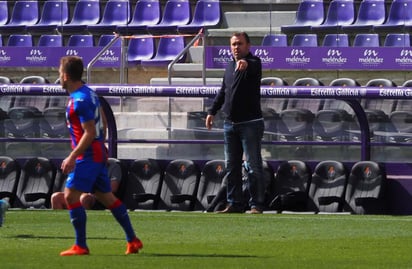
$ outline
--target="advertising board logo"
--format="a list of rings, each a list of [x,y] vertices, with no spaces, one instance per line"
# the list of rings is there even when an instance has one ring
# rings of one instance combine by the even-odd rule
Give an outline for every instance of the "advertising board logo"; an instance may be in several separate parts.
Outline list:
[[[79,54],[77,50],[73,49],[68,49],[67,51],[66,49],[66,54],[64,55],[69,56],[78,56]]]
[[[383,64],[385,58],[379,57],[379,53],[376,50],[372,49],[365,49],[363,52],[363,57],[359,58],[358,60],[360,64],[370,67],[371,66],[378,66]]]
[[[10,61],[12,59],[10,58],[12,57],[8,56],[7,51],[1,49],[0,52],[0,63],[6,63]]]
[[[364,51],[363,56],[370,57],[376,57],[378,54],[375,50],[367,49],[365,50]]]
[[[334,49],[329,49],[327,53],[327,56],[338,56],[338,57],[342,55],[342,52],[340,50]]]
[[[292,49],[290,52],[290,57],[285,58],[286,63],[296,66],[302,67],[310,63],[311,59],[310,57],[306,57],[306,52],[302,49]]]
[[[39,49],[31,49],[28,56],[25,57],[26,61],[30,63],[31,64],[39,64],[43,63],[47,61],[47,57],[43,56],[43,52]]]
[[[254,53],[254,55],[260,58],[263,65],[264,64],[270,64],[274,62],[274,58],[272,57],[270,57],[270,51],[269,51],[265,49],[256,49]]]
[[[398,64],[403,67],[406,66],[410,67],[411,65],[412,67],[412,50],[406,49],[402,49],[400,52],[399,57],[396,57],[395,59],[395,63]]]
[[[114,51],[109,49],[110,50],[106,50],[99,58],[100,61],[105,64],[110,64],[119,62],[120,58],[118,57]]]
[[[291,52],[291,54],[289,55],[294,56],[304,56],[305,54],[305,52],[303,50],[299,49],[292,49]]]
[[[341,66],[347,63],[348,59],[345,57],[343,57],[343,54],[341,50],[337,49],[328,49],[326,53],[326,57],[322,57],[322,63],[326,64],[328,66]]]

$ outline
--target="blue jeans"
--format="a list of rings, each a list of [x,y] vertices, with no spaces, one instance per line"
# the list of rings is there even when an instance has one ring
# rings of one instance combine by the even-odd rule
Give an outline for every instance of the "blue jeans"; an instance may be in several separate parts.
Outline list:
[[[264,185],[261,150],[261,142],[264,130],[264,124],[263,120],[238,123],[224,122],[224,148],[227,173],[227,200],[230,205],[244,208],[242,188],[242,172],[243,154],[245,158],[245,164],[248,175],[248,189],[250,197],[249,206],[254,207],[263,208],[264,198]]]

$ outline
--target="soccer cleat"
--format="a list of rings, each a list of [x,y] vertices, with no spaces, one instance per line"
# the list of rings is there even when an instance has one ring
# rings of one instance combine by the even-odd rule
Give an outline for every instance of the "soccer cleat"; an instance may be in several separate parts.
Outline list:
[[[89,254],[89,250],[88,248],[84,248],[80,246],[76,245],[73,245],[71,248],[65,251],[62,251],[60,254],[60,256],[65,256],[82,255],[87,255]]]
[[[143,242],[136,238],[132,241],[127,243],[127,249],[125,253],[127,255],[136,253],[140,252],[138,251],[143,248]]]

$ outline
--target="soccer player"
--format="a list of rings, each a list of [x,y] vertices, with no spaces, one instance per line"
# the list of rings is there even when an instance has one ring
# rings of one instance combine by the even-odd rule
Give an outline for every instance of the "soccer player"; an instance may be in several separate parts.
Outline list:
[[[104,144],[105,131],[104,116],[102,112],[97,94],[81,81],[84,68],[82,58],[75,56],[65,56],[60,59],[59,74],[59,79],[62,86],[70,95],[66,112],[67,124],[71,135],[72,152],[62,161],[61,168],[64,174],[68,174],[64,195],[75,232],[75,244],[67,250],[60,253],[61,256],[82,255],[90,254],[86,241],[86,212],[80,200],[81,194],[93,192],[97,200],[110,210],[113,215],[122,227],[126,235],[127,245],[126,254],[138,253],[144,244],[139,240],[135,233],[125,206],[112,192],[106,166],[107,158],[107,150]]]

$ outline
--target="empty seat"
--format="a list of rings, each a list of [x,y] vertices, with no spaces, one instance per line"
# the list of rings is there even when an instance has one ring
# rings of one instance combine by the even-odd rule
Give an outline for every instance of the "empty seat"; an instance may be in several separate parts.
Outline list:
[[[153,58],[146,60],[142,60],[141,63],[143,65],[167,65],[178,56],[179,53],[184,49],[185,45],[183,36],[164,36],[160,38],[157,48],[155,56]],[[185,57],[186,56],[181,56],[183,57],[179,59],[179,63],[180,62],[184,61]]]
[[[139,64],[143,60],[147,60],[152,59],[155,54],[155,41],[153,37],[149,36],[134,36],[137,38],[132,38],[129,42],[128,50],[127,55],[127,60],[129,65],[134,65]]]
[[[44,4],[39,22],[33,25],[28,25],[25,29],[29,32],[52,32],[57,29],[57,26],[67,23],[69,16],[69,10],[67,1],[63,1],[48,0]]]
[[[94,34],[111,33],[113,33],[118,25],[127,25],[129,22],[131,17],[130,4],[128,0],[111,0],[106,3],[103,13],[101,21],[98,23],[93,25],[89,25],[87,28],[88,31]]]
[[[8,39],[7,47],[8,46],[29,47],[33,46],[33,39],[32,35],[26,34],[11,34]]]
[[[186,25],[190,22],[191,18],[191,9],[189,0],[168,0],[165,5],[162,17],[160,22],[155,25],[151,25],[147,26],[147,30],[151,33],[166,33],[177,32],[177,27],[180,26]]]
[[[113,34],[104,34],[100,35],[97,46],[99,46],[103,47],[110,43],[115,37]],[[112,43],[112,47],[121,47],[121,39],[119,38],[113,45]]]
[[[0,26],[0,30],[2,33],[9,32],[23,33],[27,25],[33,25],[37,23],[39,19],[39,6],[38,1],[15,1],[11,15],[10,21],[7,24]]]
[[[157,161],[153,159],[138,159],[133,161],[128,169],[129,173],[125,184],[123,184],[124,190],[123,200],[125,203],[128,209],[157,209],[160,202],[160,191],[162,186],[163,176],[163,171]]]
[[[178,25],[178,32],[183,33],[197,33],[201,29],[215,27],[217,27],[221,19],[221,11],[220,4],[219,0],[199,0],[196,4],[194,11],[193,18],[188,25]]]
[[[407,33],[398,33],[400,34],[393,33],[389,33],[391,34],[387,34],[384,41],[384,46],[387,47],[410,47],[410,35]]]
[[[279,77],[263,77],[261,80],[261,85],[264,86],[287,86],[288,84],[285,80]]]
[[[324,37],[323,41],[322,46],[327,47],[348,47],[349,45],[349,38],[347,34],[326,34]]]
[[[13,205],[15,200],[18,183],[20,177],[20,173],[21,169],[19,163],[14,159],[8,156],[0,156],[0,199],[4,199],[8,200],[9,204]]]
[[[312,31],[316,33],[338,33],[341,29],[342,26],[352,24],[355,20],[356,15],[355,10],[355,5],[354,1],[342,0],[334,0],[330,2],[325,21],[322,24],[313,26],[311,28]]]
[[[82,47],[93,47],[94,45],[94,39],[93,35],[88,35],[74,34],[69,37],[67,44],[67,46]]]
[[[287,45],[287,36],[284,34],[266,34],[263,38],[261,44],[263,46],[282,47],[286,47]]]
[[[40,36],[38,42],[38,46],[47,47],[59,47],[63,46],[63,39],[61,35],[53,35],[45,34]]]
[[[309,187],[311,183],[311,176],[312,174],[309,166],[305,162],[298,160],[288,160],[280,163],[276,171],[275,178],[275,185],[274,189],[275,191],[273,200],[269,204],[270,209],[280,212],[285,211],[307,211],[308,195]]]
[[[280,30],[284,33],[296,34],[301,33],[305,33],[310,31],[312,26],[319,25],[324,21],[324,8],[323,1],[315,0],[302,0],[299,4],[297,9],[296,16],[294,23],[290,25],[282,25]]]
[[[362,34],[356,34],[354,38],[353,45],[353,47],[378,47],[380,46],[379,35],[377,34],[364,34],[360,33]]]
[[[390,113],[396,108],[397,100],[395,99],[362,99],[361,104],[366,114],[369,125],[369,128],[373,135],[372,140],[374,141],[378,140],[376,139],[387,141],[385,140],[390,139],[385,135],[382,136],[378,135],[379,131],[384,132],[394,132],[395,128],[390,121],[389,118]],[[397,87],[396,83],[389,79],[379,78],[369,80],[364,87],[391,88]],[[352,140],[360,140],[360,134],[352,136]]]
[[[344,100],[330,99],[324,100],[322,109],[315,113],[315,118],[313,130],[314,132],[314,139],[318,141],[345,141],[349,139],[347,131],[354,125],[354,113],[352,108]],[[337,78],[330,82],[329,86],[342,87],[360,87],[360,83],[352,78]]]
[[[35,157],[27,160],[23,166],[17,190],[17,198],[14,204],[14,207],[27,208],[33,207],[34,208],[50,208],[50,200],[54,185],[57,170],[53,163],[49,159],[41,157]]]
[[[2,26],[7,24],[9,20],[9,16],[8,1],[0,1],[0,30]]]
[[[348,177],[347,169],[342,162],[331,160],[325,160],[317,164],[312,175],[311,182],[309,189],[309,201],[308,206],[310,211],[321,212],[341,212],[344,204],[344,198]]]
[[[407,30],[408,26],[412,25],[412,17],[411,6],[412,4],[410,0],[396,0],[391,3],[387,19],[383,24],[378,25],[374,25],[373,30],[374,32],[381,33],[385,32],[386,33],[403,32]]]
[[[215,198],[221,187],[223,179],[226,174],[225,165],[225,160],[211,160],[204,164],[201,174],[200,181],[197,196],[201,206],[202,206],[202,210],[214,211],[214,208],[209,208],[210,205],[214,198]]]
[[[65,120],[66,108],[64,107],[49,107],[44,109],[43,116],[40,121],[40,136],[46,138],[65,138],[69,137],[69,133],[67,129]]]
[[[322,104],[323,100],[313,99],[307,99],[293,98],[288,101],[286,109],[282,110],[279,115],[280,119],[278,126],[279,135],[282,140],[293,141],[311,141],[313,133],[312,128],[315,113],[322,108]],[[301,86],[305,87],[316,86],[323,86],[323,83],[317,79],[309,77],[296,79],[292,86]]]
[[[8,84],[13,83],[15,82],[9,77],[5,76],[0,76],[0,83],[4,84]]]
[[[197,193],[200,176],[200,172],[198,167],[193,161],[184,159],[178,159],[176,160],[172,160],[167,166],[165,170],[164,178],[160,196],[165,205],[165,209],[170,210],[193,211],[197,202]]]
[[[57,28],[60,33],[65,34],[78,34],[87,29],[87,26],[97,24],[100,20],[101,13],[100,12],[100,2],[93,0],[82,0],[76,2],[71,19],[69,22],[63,25],[59,25]]]
[[[295,35],[294,35],[291,42],[291,46],[302,47],[316,47],[318,46],[317,35],[315,34],[297,34]]]
[[[385,214],[387,207],[384,200],[386,185],[386,174],[384,168],[376,162],[370,161],[359,161],[353,165],[349,175],[347,187],[345,195],[345,205],[344,210],[355,214]]]
[[[116,27],[116,31],[122,34],[133,34],[138,33],[143,31],[146,32],[147,26],[154,25],[158,24],[160,22],[162,14],[161,13],[161,6],[159,0],[138,0],[136,4],[132,18],[130,22],[126,25],[119,25]]]
[[[383,24],[386,19],[386,12],[385,1],[369,0],[362,0],[360,4],[356,20],[353,24],[347,25],[342,25],[342,31],[350,33],[371,32],[374,26]]]
[[[20,82],[22,84],[48,84],[50,83],[48,79],[46,77],[38,75],[29,75],[31,76],[26,76],[21,79]]]

